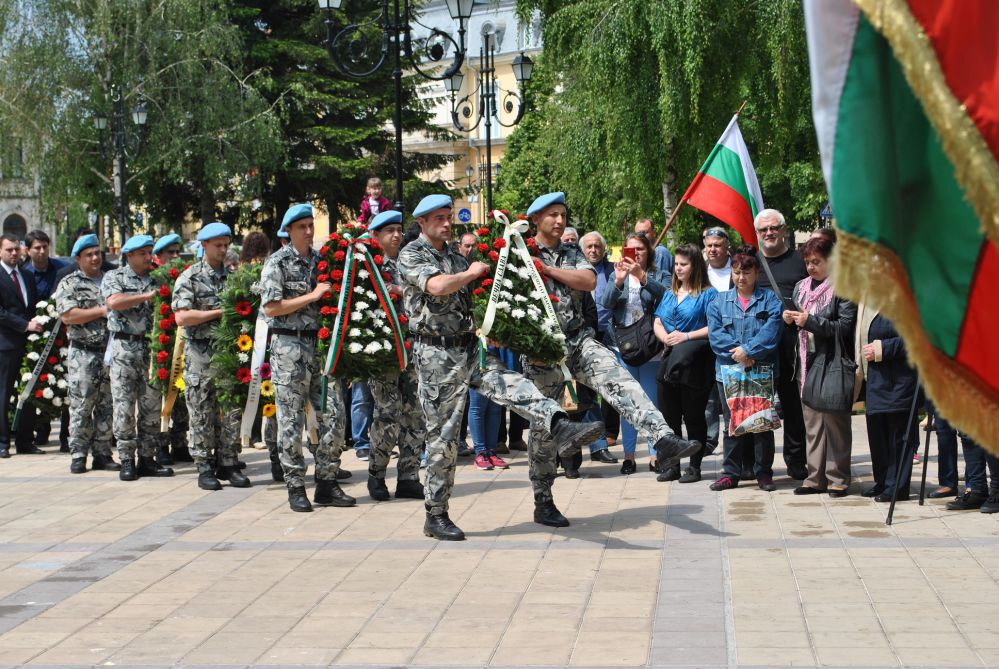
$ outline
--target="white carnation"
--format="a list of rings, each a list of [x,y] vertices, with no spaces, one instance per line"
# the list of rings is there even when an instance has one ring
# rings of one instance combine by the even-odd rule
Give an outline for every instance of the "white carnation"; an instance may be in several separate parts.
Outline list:
[[[44,315],[37,315],[33,318],[38,324],[43,325],[49,322],[52,319],[48,316]]]
[[[518,319],[522,319],[526,315],[525,311],[519,308],[515,308],[510,312],[512,317]]]
[[[45,338],[47,340],[50,336],[52,331],[46,330],[41,334],[41,337]]]
[[[394,350],[394,349],[393,345],[387,340],[382,342],[382,346],[386,351],[390,351]]]
[[[58,388],[62,389],[66,389],[67,388],[67,384],[65,380],[63,379],[59,379],[57,383]]]
[[[57,381],[57,377],[54,374],[50,373],[46,376],[46,382],[50,385],[55,385]]]
[[[527,300],[526,296],[520,295],[516,295],[512,298],[517,302],[526,302]]]
[[[22,375],[21,380],[23,382],[27,382],[25,381],[31,380],[30,379],[32,375],[30,372],[26,372]]]
[[[59,349],[59,354],[62,358],[66,358],[68,355],[69,351],[68,347],[63,347]]]
[[[382,326],[381,331],[386,334],[390,334],[392,333],[392,329],[390,327],[386,326]]]
[[[348,345],[348,351],[355,354],[360,353],[363,349],[362,345],[355,342]]]
[[[361,321],[363,318],[363,313],[361,313],[361,312],[356,310],[351,313],[350,317],[351,321]]]
[[[28,336],[27,340],[30,342],[35,342],[39,340],[40,336],[37,334],[32,334]]]
[[[533,299],[538,300],[542,299],[545,297],[545,293],[535,290],[530,293],[530,297]]]
[[[365,294],[367,298],[373,300],[377,300],[377,296],[373,291],[369,290],[368,289],[365,293]]]
[[[37,310],[38,309],[42,309],[46,308],[48,304],[47,301],[40,301],[35,305]]]
[[[237,355],[240,362],[243,363],[247,363],[249,360],[249,354],[245,352],[239,352]]]
[[[61,407],[63,403],[63,402],[62,398],[58,397],[54,397],[52,400],[52,404],[56,407]]]
[[[26,356],[29,360],[33,361],[37,361],[39,358],[39,354],[36,352],[28,352]]]
[[[361,280],[366,279],[371,275],[364,269],[359,269],[357,275]]]
[[[364,295],[366,291],[363,287],[358,285],[354,288],[354,292],[361,295]]]
[[[50,388],[45,388],[42,392],[43,398],[50,400],[54,397],[54,393],[52,389]]]
[[[369,329],[364,329],[363,332],[363,336],[366,338],[370,338],[374,336],[373,330]]]
[[[508,301],[502,300],[496,303],[496,305],[497,309],[502,310],[509,310],[511,305]]]
[[[364,352],[368,354],[374,354],[379,352],[382,348],[382,344],[380,342],[376,341],[370,343],[364,348]]]
[[[369,304],[363,301],[359,301],[353,306],[358,310],[366,310],[370,308]]]
[[[512,289],[513,287],[513,283],[511,279],[505,278],[504,278],[502,282],[502,284],[505,288]]]
[[[350,328],[348,332],[348,337],[353,338],[361,336],[361,330],[358,328]]]

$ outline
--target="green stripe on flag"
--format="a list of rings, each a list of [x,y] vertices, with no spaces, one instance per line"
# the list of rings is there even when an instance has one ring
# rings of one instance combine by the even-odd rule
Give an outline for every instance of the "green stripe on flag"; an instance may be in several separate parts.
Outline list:
[[[704,174],[724,183],[733,189],[746,200],[750,210],[756,216],[756,204],[751,196],[747,185],[742,163],[738,154],[725,146],[718,144],[702,170]]]
[[[942,150],[941,144],[884,38],[861,16],[839,109],[833,153],[831,198],[838,225],[846,232],[880,243],[895,251],[907,272],[924,330],[932,343],[950,357],[956,356],[961,326],[966,312],[977,258],[983,239],[977,219],[956,180],[954,168]],[[870,179],[872,174],[881,175],[882,179]]]

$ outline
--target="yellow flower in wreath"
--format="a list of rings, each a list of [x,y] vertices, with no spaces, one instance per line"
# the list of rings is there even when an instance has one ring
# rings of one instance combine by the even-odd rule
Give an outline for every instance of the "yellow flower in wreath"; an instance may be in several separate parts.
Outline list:
[[[180,391],[184,391],[186,386],[185,387],[185,382],[182,375],[176,379],[174,386]]]
[[[268,418],[273,417],[276,413],[276,407],[274,403],[266,403],[262,408],[262,412],[263,416]]]
[[[236,344],[239,349],[244,352],[250,351],[253,347],[253,339],[246,334],[242,334],[236,339]]]
[[[273,382],[270,380],[264,380],[261,384],[260,391],[262,396],[267,397],[272,397],[275,391]]]

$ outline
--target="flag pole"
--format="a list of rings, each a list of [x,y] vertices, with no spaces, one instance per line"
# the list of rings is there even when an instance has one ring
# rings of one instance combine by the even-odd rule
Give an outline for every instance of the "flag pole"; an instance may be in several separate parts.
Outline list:
[[[686,200],[686,192],[685,196],[680,200],[670,216],[663,229],[658,236],[653,246],[653,248],[659,245],[669,229]],[[740,116],[744,109],[748,101],[749,100],[744,100],[735,114],[735,116]],[[688,193],[690,189],[688,186]]]

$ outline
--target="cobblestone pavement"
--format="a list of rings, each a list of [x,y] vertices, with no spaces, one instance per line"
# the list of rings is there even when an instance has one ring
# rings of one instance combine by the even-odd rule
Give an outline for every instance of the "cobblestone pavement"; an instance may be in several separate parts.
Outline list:
[[[478,471],[461,458],[451,515],[470,537],[464,543],[438,543],[422,536],[423,504],[414,500],[371,503],[364,486],[364,465],[347,454],[344,464],[355,473],[345,489],[359,499],[358,507],[292,514],[282,485],[270,484],[266,451],[244,451],[254,488],[200,492],[191,466],[179,467],[177,478],[121,483],[114,473],[69,474],[69,458],[50,445],[45,456],[15,456],[0,463],[0,666],[375,666],[732,667],[736,666],[933,667],[999,667],[999,517],[946,511],[942,501],[900,503],[893,527],[883,525],[887,507],[858,496],[871,471],[862,418],[855,421],[855,482],[849,498],[794,497],[795,482],[779,475],[775,494],[745,486],[717,495],[706,488],[717,468],[717,456],[705,460],[705,481],[698,484],[659,484],[644,465],[637,475],[621,476],[617,466],[586,462],[581,479],[555,483],[556,502],[574,524],[560,531],[535,525],[525,457],[514,453],[510,471]]]

